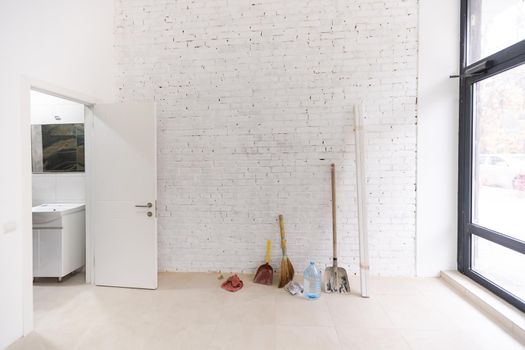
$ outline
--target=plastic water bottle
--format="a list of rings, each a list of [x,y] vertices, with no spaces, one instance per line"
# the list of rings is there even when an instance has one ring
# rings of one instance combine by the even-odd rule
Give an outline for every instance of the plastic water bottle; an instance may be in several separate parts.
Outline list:
[[[321,272],[317,268],[314,262],[310,262],[309,266],[305,269],[304,274],[304,294],[305,298],[310,299],[317,299],[320,297],[321,289]]]

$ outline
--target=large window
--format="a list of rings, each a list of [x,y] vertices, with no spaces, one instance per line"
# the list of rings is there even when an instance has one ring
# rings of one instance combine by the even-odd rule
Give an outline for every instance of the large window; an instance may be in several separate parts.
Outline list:
[[[459,207],[459,236],[458,265],[461,272],[488,288],[525,312],[525,0],[462,0],[462,19],[460,93]]]

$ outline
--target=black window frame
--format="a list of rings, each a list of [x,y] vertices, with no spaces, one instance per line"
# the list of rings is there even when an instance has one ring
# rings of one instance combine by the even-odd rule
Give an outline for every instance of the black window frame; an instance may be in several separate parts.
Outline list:
[[[458,254],[457,258],[458,270],[465,275],[488,289],[520,310],[525,312],[525,302],[492,281],[472,269],[472,234],[507,248],[525,254],[525,242],[517,239],[472,223],[472,207],[473,155],[474,136],[473,131],[473,110],[474,84],[478,82],[501,73],[525,63],[525,39],[511,46],[475,62],[468,64],[468,29],[469,5],[472,0],[461,0],[460,72],[459,139],[458,172]]]

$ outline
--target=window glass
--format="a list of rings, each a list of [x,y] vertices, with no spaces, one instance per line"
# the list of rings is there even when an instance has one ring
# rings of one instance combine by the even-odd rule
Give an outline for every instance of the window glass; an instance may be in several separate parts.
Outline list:
[[[481,81],[474,85],[474,124],[473,185],[472,192],[474,196],[472,201],[473,213],[473,223],[516,238],[525,241],[525,64]]]
[[[522,300],[525,300],[525,275],[524,271],[525,263],[525,255],[494,243],[477,236],[473,236],[472,247],[472,269],[490,280]]]
[[[469,26],[468,31],[469,35],[468,60],[469,64],[479,60],[520,41],[525,39],[525,1],[521,0],[475,0],[469,2]]]

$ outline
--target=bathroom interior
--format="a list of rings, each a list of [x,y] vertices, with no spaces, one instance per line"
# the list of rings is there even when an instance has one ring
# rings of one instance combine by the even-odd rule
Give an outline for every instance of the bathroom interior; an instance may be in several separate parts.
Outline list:
[[[33,250],[33,283],[51,287],[59,286],[64,279],[77,278],[79,283],[84,283],[82,272],[85,266],[86,252],[85,189],[86,188],[84,127],[85,105],[37,91],[31,90],[31,97],[32,186]]]

